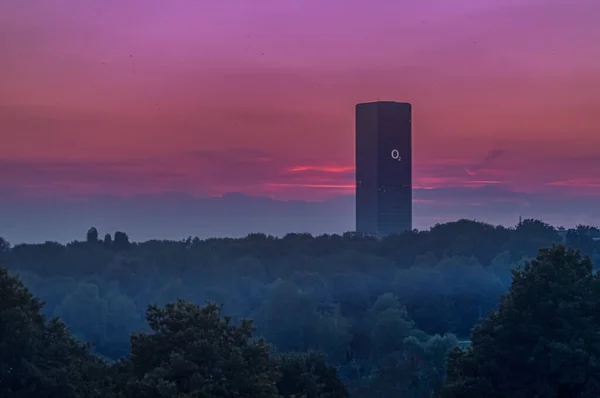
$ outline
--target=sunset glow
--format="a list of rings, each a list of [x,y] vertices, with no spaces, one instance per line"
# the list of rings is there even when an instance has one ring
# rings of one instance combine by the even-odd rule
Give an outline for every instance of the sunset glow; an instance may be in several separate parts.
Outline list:
[[[414,103],[414,181],[417,188],[502,186],[509,190],[558,194],[600,195],[600,111],[600,52],[596,51],[600,36],[600,4],[596,1],[490,1],[461,0],[450,4],[441,0],[408,3],[385,1],[254,1],[197,2],[58,0],[41,4],[15,0],[0,3],[0,35],[11,39],[1,41],[0,84],[0,183],[5,196],[132,195],[142,193],[179,192],[203,196],[235,191],[286,199],[318,200],[353,191],[355,103],[383,98]],[[344,7],[344,18],[339,18],[339,7]]]

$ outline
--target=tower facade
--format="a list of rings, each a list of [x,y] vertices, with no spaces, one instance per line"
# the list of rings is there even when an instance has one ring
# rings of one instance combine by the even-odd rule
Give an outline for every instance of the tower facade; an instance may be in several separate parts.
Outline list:
[[[356,107],[356,232],[381,236],[400,233],[412,230],[412,145],[411,104],[397,102],[380,101],[368,103],[360,103]]]

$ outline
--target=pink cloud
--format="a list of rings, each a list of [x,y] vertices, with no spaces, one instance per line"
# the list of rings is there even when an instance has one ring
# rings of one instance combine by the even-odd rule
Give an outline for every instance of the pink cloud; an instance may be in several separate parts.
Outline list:
[[[57,193],[68,195],[118,194],[131,195],[142,193],[185,192],[197,195],[218,195],[225,192],[237,191],[252,194],[268,194],[274,197],[289,198],[321,199],[338,194],[351,194],[354,189],[354,167],[329,165],[297,166],[316,163],[312,161],[282,157],[261,150],[233,149],[224,151],[190,151],[174,156],[127,158],[106,160],[82,159],[49,160],[5,159],[0,161],[0,184],[17,192],[39,195]],[[451,161],[446,165],[438,157],[433,165],[415,163],[415,176],[413,181],[415,189],[425,189],[459,187],[474,188],[497,185],[515,190],[549,192],[553,188],[562,188],[551,193],[565,196],[574,193],[598,194],[599,180],[593,177],[583,177],[576,179],[560,179],[568,174],[568,170],[554,173],[538,183],[527,181],[538,172],[535,168],[513,171],[509,169],[481,169],[477,175],[469,175],[464,172],[464,164]],[[594,165],[594,159],[584,158],[572,158],[572,163],[577,167]]]
[[[333,167],[317,166],[296,166],[289,169],[290,172],[296,172],[315,171],[319,171],[329,173],[337,173],[354,172],[354,166]]]
[[[600,178],[598,178],[593,180],[589,179],[575,179],[560,181],[556,181],[547,184],[553,186],[568,187],[588,188],[600,188]]]

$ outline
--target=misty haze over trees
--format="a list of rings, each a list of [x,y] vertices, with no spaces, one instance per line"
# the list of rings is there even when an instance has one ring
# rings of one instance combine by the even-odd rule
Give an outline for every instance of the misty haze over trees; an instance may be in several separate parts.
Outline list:
[[[338,234],[355,229],[355,194],[336,195],[322,201],[282,200],[239,193],[226,193],[219,197],[199,197],[183,194],[138,195],[129,197],[105,196],[93,196],[79,199],[53,198],[24,198],[18,195],[8,195],[0,191],[0,236],[13,243],[39,243],[49,239],[64,244],[80,237],[92,224],[101,231],[125,231],[133,241],[143,241],[157,239],[180,240],[192,235],[204,239],[218,237],[243,237],[250,233],[260,232],[280,237],[288,233]],[[413,212],[415,229],[426,230],[435,224],[454,221],[460,218],[481,220],[492,224],[513,225],[518,222],[517,213],[527,218],[542,219],[551,224],[572,227],[600,218],[600,209],[594,196],[565,197],[559,192],[547,194],[514,192],[505,187],[495,185],[478,188],[460,187],[413,189]]]
[[[39,397],[234,397],[399,397],[503,397],[508,396],[597,397],[600,373],[592,357],[600,354],[594,333],[600,326],[600,283],[591,266],[600,263],[600,229],[583,226],[570,230],[558,229],[537,220],[524,220],[512,229],[462,220],[379,240],[354,234],[313,236],[293,233],[280,239],[256,233],[240,239],[131,242],[126,232],[107,233],[91,227],[82,240],[63,245],[56,243],[10,245],[0,239],[0,265],[9,270],[0,272],[0,396]],[[46,321],[38,314],[62,319],[68,330],[57,320]],[[538,253],[538,249],[562,243],[583,255],[559,245]],[[90,351],[76,341],[89,342]],[[516,381],[517,371],[528,375]]]

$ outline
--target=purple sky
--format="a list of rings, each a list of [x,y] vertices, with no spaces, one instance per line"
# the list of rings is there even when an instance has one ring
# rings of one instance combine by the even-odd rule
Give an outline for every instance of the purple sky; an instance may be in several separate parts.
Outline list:
[[[428,198],[415,193],[417,226],[427,226],[436,220],[471,215],[511,223],[524,211],[522,205],[545,210],[540,215],[567,225],[581,219],[597,225],[595,198],[600,195],[600,23],[600,2],[589,0],[502,0],[342,1],[231,0],[123,1],[56,0],[44,2],[3,0],[0,5],[0,147],[0,214],[19,224],[13,209],[40,216],[17,227],[0,226],[0,236],[22,240],[41,223],[50,230],[61,226],[45,220],[40,203],[56,203],[66,224],[77,225],[113,216],[101,212],[71,213],[69,201],[76,197],[79,203],[106,203],[148,193],[162,198],[151,212],[167,212],[174,194],[198,199],[234,191],[281,200],[344,202],[353,189],[354,103],[381,99],[413,102],[415,184]],[[338,215],[338,229],[353,228],[352,213],[351,209]],[[290,214],[289,229],[306,229],[291,206],[281,214]],[[460,200],[447,196],[457,190],[465,193]],[[473,189],[484,187],[485,196],[473,193]],[[491,200],[504,202],[501,212]]]

